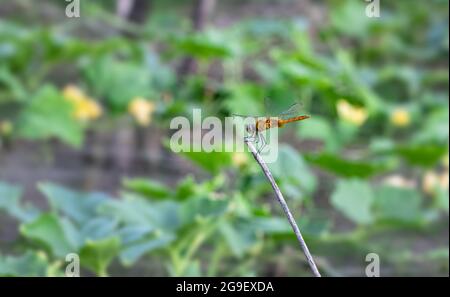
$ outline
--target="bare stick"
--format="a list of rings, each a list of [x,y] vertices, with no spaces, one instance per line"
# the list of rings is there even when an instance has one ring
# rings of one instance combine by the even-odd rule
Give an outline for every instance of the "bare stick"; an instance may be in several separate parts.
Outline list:
[[[303,238],[295,220],[291,212],[290,211],[286,202],[267,165],[262,158],[251,141],[245,140],[245,144],[246,143],[258,164],[260,165],[265,175],[268,179],[271,184],[274,191],[276,195],[277,199],[286,215],[290,224],[292,227],[295,234],[306,257],[309,265],[315,277],[319,277],[321,276],[317,268],[313,258]]]

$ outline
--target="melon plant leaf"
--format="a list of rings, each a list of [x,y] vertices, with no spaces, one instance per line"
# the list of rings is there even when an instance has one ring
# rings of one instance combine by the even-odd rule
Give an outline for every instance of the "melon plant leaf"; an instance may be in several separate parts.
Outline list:
[[[352,179],[350,180],[341,180],[339,181],[335,190],[331,197],[331,204],[345,216],[356,224],[369,224],[374,220],[372,209],[374,198],[373,192],[368,183],[361,180]]]
[[[73,115],[73,107],[71,103],[65,100],[59,92],[53,86],[44,86],[35,95],[21,112],[18,119],[17,130],[18,135],[25,138],[39,140],[55,137],[75,147],[80,147],[83,141],[83,127],[81,123],[77,121]]]
[[[69,253],[76,252],[77,248],[74,243],[75,239],[68,238],[68,233],[61,219],[54,214],[51,213],[47,213],[40,216],[32,222],[26,223],[20,226],[20,232],[24,237],[43,244],[48,247],[52,254],[58,257],[64,257]]]
[[[81,265],[93,271],[100,276],[107,276],[107,269],[111,262],[118,254],[120,250],[120,241],[118,237],[111,237],[100,240],[94,241],[88,240],[85,244],[80,251],[80,261]]]

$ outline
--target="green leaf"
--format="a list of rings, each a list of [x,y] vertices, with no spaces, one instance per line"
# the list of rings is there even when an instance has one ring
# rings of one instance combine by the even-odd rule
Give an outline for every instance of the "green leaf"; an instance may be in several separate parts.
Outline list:
[[[217,151],[213,151],[209,153],[205,152],[195,152],[189,151],[191,152],[181,152],[182,156],[190,160],[204,169],[211,173],[217,173],[225,167],[231,166],[231,158],[232,154],[228,152]]]
[[[393,139],[382,137],[373,137],[370,144],[369,145],[369,149],[375,154],[381,153],[392,150],[395,146],[395,143]]]
[[[314,174],[312,174],[306,163],[300,154],[291,147],[287,145],[281,145],[279,148],[278,158],[277,162],[268,164],[275,178],[277,178],[280,182],[280,186],[282,190],[288,192],[292,198],[301,198],[304,193],[310,194],[315,190],[317,182]]]
[[[201,264],[199,260],[194,260],[189,262],[183,273],[183,277],[200,277],[202,276],[201,269]]]
[[[54,214],[43,214],[33,221],[29,223],[26,223],[20,226],[20,232],[25,237],[43,244],[49,248],[53,255],[60,257],[65,257],[66,254],[77,251],[77,247],[74,245],[73,240],[69,239],[66,233],[66,229],[64,226],[62,221]]]
[[[73,107],[71,103],[64,99],[60,93],[53,86],[43,86],[30,101],[29,103],[19,115],[17,130],[19,136],[35,140],[46,139],[56,137],[69,144],[76,147],[80,147],[83,141],[83,126],[73,117]]]
[[[118,226],[118,222],[115,218],[101,217],[95,217],[82,224],[81,230],[80,231],[80,235],[83,240],[99,240],[105,238],[110,237],[116,233],[116,227]]]
[[[194,223],[196,219],[203,218],[212,218],[210,217],[218,218],[226,212],[228,208],[229,202],[225,199],[214,199],[206,197],[193,197],[183,203],[180,209],[179,216],[184,224],[189,224]]]
[[[22,191],[21,187],[0,181],[0,209],[6,209],[6,210],[10,209],[18,204],[19,199],[22,195]]]
[[[168,233],[160,234],[160,233],[155,236],[134,242],[124,247],[120,253],[120,259],[124,265],[132,265],[141,257],[145,254],[150,252],[156,249],[164,247],[169,244],[176,238],[174,234]]]
[[[150,201],[138,196],[124,192],[125,200],[112,200],[108,201],[99,207],[99,214],[116,219],[121,223],[132,226],[140,226],[148,228],[166,230],[175,230],[180,227],[181,222],[178,214],[180,206],[177,202],[171,201]]]
[[[20,81],[9,69],[5,68],[1,67],[3,68],[0,68],[0,83],[2,83],[9,89],[11,93],[13,98],[19,101],[24,101],[27,99],[28,95],[26,90],[23,85]]]
[[[375,196],[374,211],[377,217],[378,218],[384,220],[392,220],[409,222],[412,221],[417,221],[421,219],[421,211],[422,197],[416,190],[401,188],[390,186],[382,186],[375,191]]]
[[[343,159],[338,156],[327,153],[322,153],[317,155],[309,154],[305,156],[308,161],[311,164],[318,166],[323,169],[331,172],[339,176],[343,177],[347,177],[368,178],[382,173],[387,171],[391,169],[394,164],[388,163],[372,162],[356,161]]]
[[[437,187],[435,196],[436,202],[436,206],[439,208],[445,210],[448,214],[449,210],[449,193],[448,189],[446,190],[439,187]]]
[[[339,145],[332,127],[328,121],[324,118],[319,116],[315,116],[301,123],[298,127],[299,136],[304,139],[309,139],[318,140],[322,141],[325,145],[327,151],[331,151],[332,152],[336,151],[339,147]]]
[[[253,116],[264,116],[268,112],[263,105],[264,100],[260,99],[265,95],[263,91],[258,85],[249,83],[243,83],[229,83],[226,88],[230,91],[230,95],[223,103],[225,108],[232,114],[239,114]]]
[[[220,34],[214,34],[217,32],[211,30],[200,34],[188,35],[181,39],[174,41],[179,51],[184,53],[201,59],[224,58],[228,57],[232,55],[232,51],[229,45],[229,40],[224,39]]]
[[[233,254],[237,257],[243,257],[246,252],[257,243],[257,238],[255,232],[250,228],[246,225],[241,226],[237,223],[223,222],[225,223],[220,224],[219,229],[226,241]]]
[[[268,235],[280,235],[292,237],[294,233],[291,227],[286,218],[282,217],[269,217],[265,218],[259,217],[255,217],[257,218],[250,219],[249,222],[256,232],[262,232]],[[301,218],[297,222],[299,227],[304,235],[319,236],[328,230],[330,226],[330,222],[328,218],[323,217],[319,217],[315,215],[308,214],[308,216],[298,216]]]
[[[308,211],[307,215],[301,215],[297,221],[300,229],[304,235],[318,237],[326,233],[331,227],[331,221],[329,217],[329,212],[323,212],[319,210],[314,210],[312,211]]]
[[[94,241],[88,240],[85,245],[81,248],[80,253],[80,262],[82,266],[94,271],[97,275],[102,276],[108,276],[107,269],[114,258],[118,255],[120,248],[120,242],[119,238],[115,237],[110,237],[102,240]]]
[[[292,60],[288,60],[286,61],[281,61],[280,67],[282,72],[287,78],[295,83],[311,86],[323,91],[332,88],[334,82],[321,71],[311,67],[302,64]]]
[[[39,254],[32,251],[27,251],[26,253],[20,256],[4,256],[0,255],[0,276],[26,277],[43,276],[47,276],[47,268],[49,265],[46,258],[43,254],[39,253]]]
[[[425,121],[422,129],[414,136],[414,140],[420,143],[427,143],[432,142],[443,143],[448,142],[449,136],[449,110],[448,106],[443,106],[436,110],[431,113],[424,119]]]
[[[371,20],[370,18],[366,16],[365,11],[366,6],[359,2],[351,1],[347,1],[343,3],[339,3],[335,8],[331,9],[331,22],[332,26],[340,32],[352,37],[359,37],[361,38],[366,36]]]
[[[134,178],[132,179],[125,179],[123,182],[124,187],[127,189],[143,195],[144,196],[150,198],[155,198],[160,199],[167,198],[170,194],[170,190],[164,185],[156,181],[148,179],[142,178]]]
[[[32,206],[28,205],[21,205],[20,200],[22,193],[21,187],[0,181],[0,210],[4,210],[11,216],[23,222],[28,222],[34,219],[39,215],[40,211]]]
[[[106,101],[106,105],[112,110],[118,112],[123,112],[127,110],[129,102],[136,97],[140,97],[149,98],[152,94],[152,85],[150,73],[148,69],[142,65],[136,64],[130,61],[120,61],[110,56],[107,56],[100,59],[96,59],[91,63],[89,63],[84,72],[85,77],[88,83],[97,97],[102,98]]]
[[[50,183],[39,183],[38,188],[44,194],[53,210],[60,211],[79,223],[82,223],[96,216],[96,208],[101,204],[110,199],[106,194],[93,192],[94,193],[86,193],[74,191],[66,188],[62,186]]]
[[[367,224],[373,222],[373,217],[372,208],[374,200],[374,196],[369,184],[360,180],[355,179],[351,180],[341,180],[339,181],[335,190],[331,197],[331,204],[349,219],[358,224]]]
[[[251,219],[251,223],[254,229],[268,234],[286,233],[293,232],[287,220],[287,218],[277,217],[256,217]]]
[[[431,144],[427,144],[409,145],[399,146],[392,151],[401,156],[408,162],[413,165],[424,167],[430,167],[435,166],[448,151],[448,146],[435,144],[429,143]]]
[[[177,186],[175,196],[178,199],[186,199],[190,197],[195,193],[197,185],[194,178],[190,175],[177,184]]]
[[[130,225],[132,226],[126,226],[120,229],[117,233],[120,236],[122,244],[126,245],[137,241],[141,239],[155,230],[153,227],[149,226],[135,225],[136,226]]]

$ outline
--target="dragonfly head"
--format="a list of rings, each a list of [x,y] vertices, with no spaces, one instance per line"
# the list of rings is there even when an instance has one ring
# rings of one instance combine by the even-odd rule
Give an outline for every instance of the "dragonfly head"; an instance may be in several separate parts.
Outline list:
[[[247,133],[252,134],[254,133],[256,129],[255,125],[251,124],[247,124],[245,128]]]

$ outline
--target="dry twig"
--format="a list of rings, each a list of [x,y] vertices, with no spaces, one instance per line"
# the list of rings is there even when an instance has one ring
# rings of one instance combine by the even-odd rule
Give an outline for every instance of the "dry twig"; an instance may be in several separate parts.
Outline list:
[[[307,259],[309,265],[315,277],[319,277],[321,276],[317,268],[313,258],[303,238],[296,222],[291,212],[290,211],[286,202],[267,165],[262,158],[251,141],[246,140],[245,142],[249,148],[254,157],[257,162],[261,167],[265,175],[271,184],[274,191],[277,199],[287,217],[289,222],[292,227],[294,232]]]

